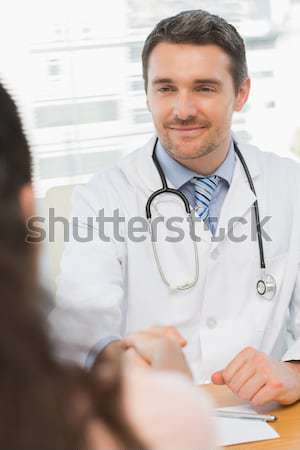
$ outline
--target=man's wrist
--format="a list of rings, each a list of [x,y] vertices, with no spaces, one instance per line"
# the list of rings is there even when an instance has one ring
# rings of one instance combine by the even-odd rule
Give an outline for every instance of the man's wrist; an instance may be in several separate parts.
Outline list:
[[[285,364],[300,375],[300,361],[295,360],[292,360],[288,361],[284,361]]]
[[[120,339],[111,342],[104,347],[96,356],[92,368],[94,368],[103,361],[120,359],[123,353],[126,349],[126,347],[124,347],[123,341]]]
[[[294,402],[299,400],[300,398],[300,361],[292,360],[288,361],[285,361],[284,364],[292,371],[294,375],[293,394],[293,401],[289,403],[294,403]]]
[[[88,354],[86,359],[85,366],[87,369],[91,369],[100,358],[101,354],[101,357],[105,357],[109,355],[111,351],[109,348],[117,348],[117,344],[113,347],[112,344],[117,343],[121,343],[121,338],[117,336],[108,336],[98,341],[91,349]]]
[[[99,354],[99,356],[102,355],[103,357],[112,358],[116,356],[118,354],[123,350],[124,350],[124,346],[121,339],[116,340],[112,341],[105,346]]]

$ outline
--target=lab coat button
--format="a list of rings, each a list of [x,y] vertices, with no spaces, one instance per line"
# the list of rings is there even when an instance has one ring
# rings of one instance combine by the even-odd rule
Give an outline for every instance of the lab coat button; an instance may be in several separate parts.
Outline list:
[[[218,249],[215,249],[211,254],[212,259],[216,260],[218,258],[219,254],[219,253]]]
[[[213,317],[209,317],[206,322],[206,324],[209,329],[213,329],[216,328],[217,324],[217,320]]]

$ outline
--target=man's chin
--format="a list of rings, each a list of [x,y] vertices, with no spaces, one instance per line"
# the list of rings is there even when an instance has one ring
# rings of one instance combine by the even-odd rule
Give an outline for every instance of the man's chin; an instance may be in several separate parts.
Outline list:
[[[194,159],[205,156],[211,152],[212,150],[211,146],[209,145],[201,144],[203,145],[197,144],[192,144],[189,142],[177,142],[172,148],[171,152],[173,155],[178,157],[183,160]]]

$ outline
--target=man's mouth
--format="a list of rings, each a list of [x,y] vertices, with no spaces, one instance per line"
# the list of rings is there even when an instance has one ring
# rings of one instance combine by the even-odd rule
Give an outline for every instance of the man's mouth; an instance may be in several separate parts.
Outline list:
[[[174,131],[177,133],[191,135],[198,134],[204,131],[207,127],[203,126],[188,126],[190,127],[184,126],[171,126],[168,128],[172,131]]]
[[[182,127],[174,126],[169,128],[172,128],[170,129],[181,130],[192,130],[205,128],[204,126],[200,127],[202,126],[185,127]]]

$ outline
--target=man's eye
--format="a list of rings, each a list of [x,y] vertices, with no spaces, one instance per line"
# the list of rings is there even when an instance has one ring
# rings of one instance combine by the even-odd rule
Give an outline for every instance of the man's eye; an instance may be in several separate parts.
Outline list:
[[[215,92],[215,89],[213,87],[209,86],[198,86],[197,88],[196,86],[196,91],[199,92]]]
[[[174,88],[172,87],[162,87],[158,89],[159,92],[164,93],[170,92],[174,91]]]

